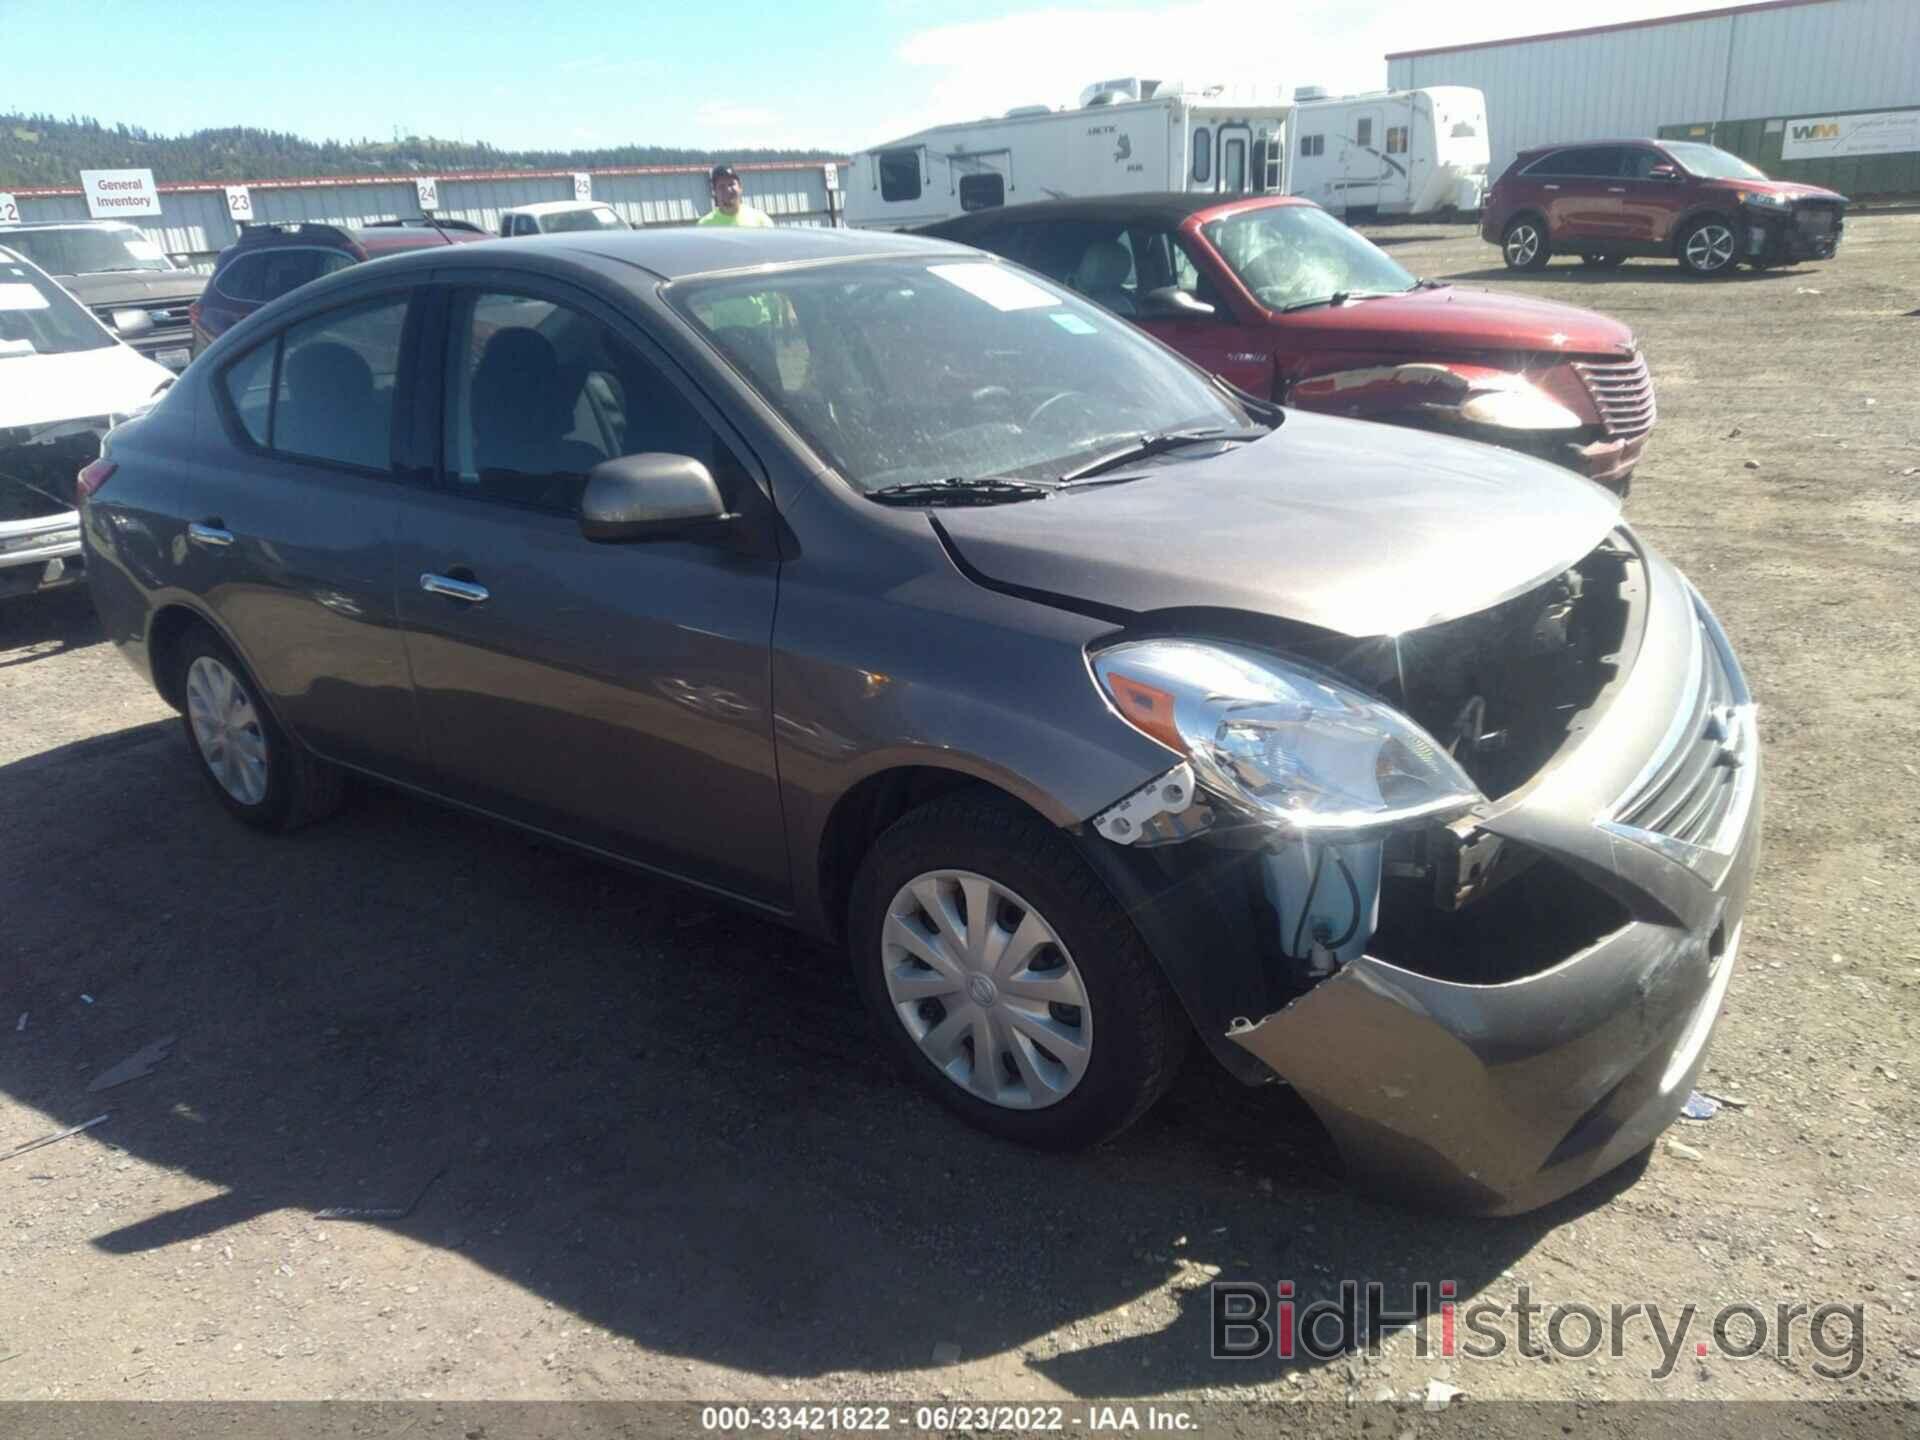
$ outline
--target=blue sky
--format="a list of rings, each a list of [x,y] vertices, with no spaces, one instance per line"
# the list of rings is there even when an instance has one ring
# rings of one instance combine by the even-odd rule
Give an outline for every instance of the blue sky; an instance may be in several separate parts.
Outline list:
[[[1531,0],[1435,5],[1429,0],[1348,0],[1306,5],[1278,0],[1066,0],[1043,4],[916,0],[707,0],[707,4],[553,3],[519,0],[0,0],[0,107],[119,120],[164,133],[243,123],[323,138],[391,137],[394,129],[520,147],[572,148],[627,143],[864,147],[923,126],[1033,103],[1070,103],[1086,82],[1129,73],[1274,91],[1309,82],[1345,92],[1384,85],[1386,51],[1707,8],[1700,0],[1590,0],[1564,19]]]

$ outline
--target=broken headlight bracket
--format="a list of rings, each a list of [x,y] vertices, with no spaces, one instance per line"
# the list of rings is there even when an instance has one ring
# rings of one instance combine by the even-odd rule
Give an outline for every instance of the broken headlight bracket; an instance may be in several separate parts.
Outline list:
[[[1184,761],[1096,815],[1092,823],[1099,834],[1117,844],[1147,847],[1185,841],[1211,828],[1215,818],[1212,805],[1199,791],[1191,765]]]

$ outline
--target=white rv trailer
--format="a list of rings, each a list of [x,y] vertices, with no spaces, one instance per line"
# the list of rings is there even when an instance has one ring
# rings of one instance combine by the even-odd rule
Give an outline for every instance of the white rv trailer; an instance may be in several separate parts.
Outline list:
[[[844,219],[852,227],[896,229],[934,223],[965,212],[1047,199],[1152,191],[1304,195],[1343,217],[1477,211],[1486,182],[1487,148],[1484,101],[1475,89],[1437,87],[1332,100],[1313,90],[1297,91],[1294,103],[1131,78],[1087,86],[1077,108],[1020,107],[1001,117],[937,126],[857,154],[847,175]]]
[[[1222,87],[1190,91],[1177,84],[1128,78],[1088,86],[1078,108],[1020,107],[1001,117],[936,126],[857,154],[845,180],[845,222],[852,227],[897,229],[933,223],[968,211],[1051,199],[1153,191],[1199,191],[1231,194],[1279,192],[1288,104],[1276,95],[1264,103],[1234,98]]]
[[[1489,153],[1484,97],[1477,88],[1440,86],[1332,98],[1316,87],[1296,88],[1285,182],[1288,193],[1312,199],[1334,214],[1356,218],[1478,212],[1487,184]]]

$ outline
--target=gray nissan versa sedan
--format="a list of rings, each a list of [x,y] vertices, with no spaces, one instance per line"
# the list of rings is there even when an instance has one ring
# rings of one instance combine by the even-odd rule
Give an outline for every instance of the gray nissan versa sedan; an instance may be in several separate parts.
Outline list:
[[[1317,1110],[1356,1174],[1450,1207],[1509,1213],[1553,1199],[1645,1148],[1686,1101],[1731,977],[1761,824],[1753,704],[1720,627],[1689,583],[1623,524],[1608,493],[1545,462],[1454,439],[1272,408],[1228,389],[1127,323],[1027,272],[954,245],[863,232],[689,230],[556,236],[376,260],[305,286],[235,326],[146,417],[121,426],[81,481],[89,579],[110,636],[184,716],[193,758],[231,813],[270,830],[318,818],[352,770],[683,880],[846,945],[883,1046],[960,1115],[1003,1136],[1054,1147],[1098,1142],[1140,1116],[1168,1085],[1193,1035],[1245,1082],[1286,1081]]]

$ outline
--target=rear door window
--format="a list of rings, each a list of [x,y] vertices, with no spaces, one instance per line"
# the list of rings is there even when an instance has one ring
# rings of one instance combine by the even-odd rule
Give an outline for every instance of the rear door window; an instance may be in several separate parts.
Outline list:
[[[280,337],[281,353],[268,438],[271,449],[297,457],[383,472],[391,468],[395,386],[407,309],[407,298],[400,295],[325,314],[286,329]]]
[[[249,438],[258,446],[265,447],[269,441],[274,366],[277,358],[278,344],[277,339],[258,346],[228,367],[224,379],[227,394],[235,415]]]

